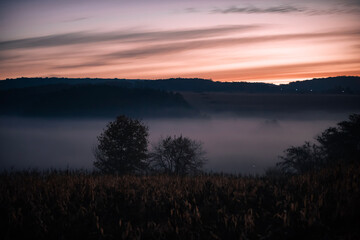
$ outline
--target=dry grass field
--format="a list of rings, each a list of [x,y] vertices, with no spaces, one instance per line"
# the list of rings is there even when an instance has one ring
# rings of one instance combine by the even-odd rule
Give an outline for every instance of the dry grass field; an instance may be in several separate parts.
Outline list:
[[[60,172],[56,171],[40,172],[33,171],[8,173],[3,172],[0,176],[1,239],[8,239],[193,239],[360,239],[360,211],[360,166],[356,165],[349,167],[337,167],[306,175],[286,177],[248,177],[216,175],[191,177],[161,176],[111,176],[80,172]]]

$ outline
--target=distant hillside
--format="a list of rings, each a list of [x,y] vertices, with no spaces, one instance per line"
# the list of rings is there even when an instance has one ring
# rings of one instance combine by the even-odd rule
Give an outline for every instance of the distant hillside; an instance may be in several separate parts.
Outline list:
[[[277,85],[265,83],[233,82],[216,82],[209,80],[196,78],[192,79],[176,78],[158,80],[124,79],[93,79],[85,78],[81,79],[67,78],[27,78],[9,79],[0,81],[0,90],[29,87],[51,85],[65,84],[70,85],[108,85],[125,87],[130,88],[147,88],[164,90],[168,91],[185,92],[232,92],[255,93],[320,93],[343,94],[360,94],[360,77],[356,76],[351,77],[343,76],[292,82],[288,84]]]
[[[311,92],[339,93],[355,93],[360,94],[360,77],[352,76],[354,77],[348,76],[343,76],[339,77],[317,78],[310,80],[292,82],[288,84],[279,85],[283,90],[288,91]]]
[[[113,117],[122,114],[138,117],[167,117],[190,116],[198,115],[197,113],[184,99],[181,94],[152,89],[135,88],[101,85],[48,85],[42,86],[3,90],[0,91],[0,115],[34,116],[53,117]]]
[[[19,88],[23,88],[40,86],[55,85],[99,85],[105,84],[106,85],[115,85],[128,87],[132,85],[131,80],[119,79],[99,79],[95,78],[91,79],[87,78],[18,78],[16,79],[8,79],[0,81],[0,90],[14,89]]]
[[[274,112],[305,111],[314,110],[339,111],[358,111],[360,107],[360,77],[336,77],[294,82],[288,84],[278,85],[262,83],[250,83],[246,82],[226,83],[202,79],[186,79],[178,78],[159,80],[94,79],[42,78],[23,78],[0,81],[0,115],[23,116],[59,117],[114,117],[120,114],[125,114],[136,117],[191,117],[203,114],[221,113],[228,112],[239,114]]]

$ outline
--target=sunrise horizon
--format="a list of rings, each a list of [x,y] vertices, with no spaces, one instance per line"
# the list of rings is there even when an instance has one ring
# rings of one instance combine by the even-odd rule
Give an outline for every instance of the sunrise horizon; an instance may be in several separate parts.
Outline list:
[[[126,78],[117,76],[111,77],[87,77],[89,76],[70,77],[55,75],[51,75],[47,76],[25,76],[10,78],[0,79],[0,83],[2,81],[20,79],[33,79],[42,78],[69,79],[69,80],[76,79],[95,79],[106,80],[110,79],[119,80],[123,80],[154,81],[158,80],[179,79],[185,79],[189,80],[193,79],[208,80],[213,82],[232,83],[242,83],[240,82],[249,83],[264,83],[278,85],[301,81],[307,81],[317,79],[339,78],[344,77],[360,77],[360,75],[345,75],[323,76],[318,77],[300,78],[287,79],[273,80],[253,80],[249,79],[241,80],[235,81],[237,80],[225,81],[217,80],[212,78],[192,77],[184,77],[178,76],[162,78],[150,78],[152,77],[144,78]]]

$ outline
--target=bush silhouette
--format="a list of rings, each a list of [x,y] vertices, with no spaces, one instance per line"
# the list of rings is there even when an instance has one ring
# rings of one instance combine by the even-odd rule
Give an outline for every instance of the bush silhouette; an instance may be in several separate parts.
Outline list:
[[[169,174],[182,175],[195,174],[200,172],[205,162],[206,162],[205,153],[202,148],[202,143],[183,136],[178,137],[174,136],[174,137],[169,136],[161,140],[155,145],[154,144],[153,150],[150,154],[150,164],[154,170]]]
[[[94,149],[94,153],[96,160],[93,165],[103,173],[118,174],[130,174],[138,172],[146,168],[147,151],[148,141],[148,127],[138,120],[131,119],[123,115],[117,117],[115,121],[109,123],[103,133],[98,138],[98,144]]]

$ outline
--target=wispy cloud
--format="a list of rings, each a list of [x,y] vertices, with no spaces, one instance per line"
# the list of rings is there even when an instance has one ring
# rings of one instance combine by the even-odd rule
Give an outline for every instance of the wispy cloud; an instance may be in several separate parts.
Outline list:
[[[103,56],[106,58],[120,59],[127,58],[134,58],[155,57],[168,54],[184,52],[184,51],[206,49],[217,47],[226,47],[239,45],[244,44],[253,44],[260,43],[277,41],[294,40],[300,40],[313,39],[335,37],[360,37],[360,30],[352,30],[350,31],[338,31],[318,33],[289,34],[274,35],[270,35],[251,37],[224,38],[218,39],[209,39],[192,41],[171,43],[161,44],[157,44],[129,50],[114,52]]]
[[[248,37],[217,38],[213,39],[205,39],[188,41],[164,43],[156,44],[156,42],[140,47],[137,47],[126,50],[116,51],[105,54],[89,56],[86,58],[89,61],[78,64],[72,64],[60,65],[53,67],[56,69],[75,69],[77,68],[92,67],[107,65],[117,64],[124,61],[131,61],[134,59],[148,58],[154,60],[162,57],[171,55],[174,56],[181,56],[182,53],[190,51],[205,50],[210,50],[218,48],[237,48],[242,45],[246,45],[247,46],[255,44],[261,44],[269,42],[301,40],[317,40],[341,37],[342,40],[344,36],[350,38],[360,38],[360,30],[353,30],[351,31],[337,31],[318,33],[289,34],[271,35]]]
[[[308,9],[306,12],[307,15],[325,15],[342,14],[359,14],[360,12],[360,7],[343,7],[345,8],[340,8],[322,9]]]
[[[51,47],[79,44],[105,42],[112,41],[135,42],[146,42],[174,40],[178,41],[183,40],[200,39],[200,38],[221,36],[232,33],[251,30],[260,27],[257,25],[228,25],[224,26],[218,26],[209,28],[169,31],[132,32],[126,31],[101,33],[81,32],[77,32],[51,35],[40,37],[27,38],[7,41],[0,42],[0,50],[28,48]]]
[[[79,18],[74,18],[63,21],[67,23],[77,22],[89,19],[89,17],[77,17]]]
[[[226,8],[218,8],[214,9],[209,13],[232,14],[261,14],[270,13],[281,14],[298,13],[302,13],[308,15],[326,15],[337,14],[360,13],[360,6],[352,5],[351,6],[347,5],[343,5],[336,7],[332,6],[330,9],[325,7],[320,9],[306,7],[302,7],[287,5],[279,5],[281,6],[276,6],[264,8],[256,7],[252,6],[246,7],[239,7],[233,6]]]
[[[285,5],[280,5],[282,6],[277,6],[265,8],[253,7],[240,7],[232,6],[228,8],[222,9],[215,9],[211,11],[214,13],[221,13],[225,14],[232,13],[246,13],[250,14],[263,13],[289,13],[302,12],[306,11],[306,9],[293,6]]]
[[[89,61],[91,62],[86,62],[78,64],[75,64],[59,65],[51,67],[54,69],[72,69],[83,68],[94,67],[105,66],[109,64],[109,62],[103,61]]]

